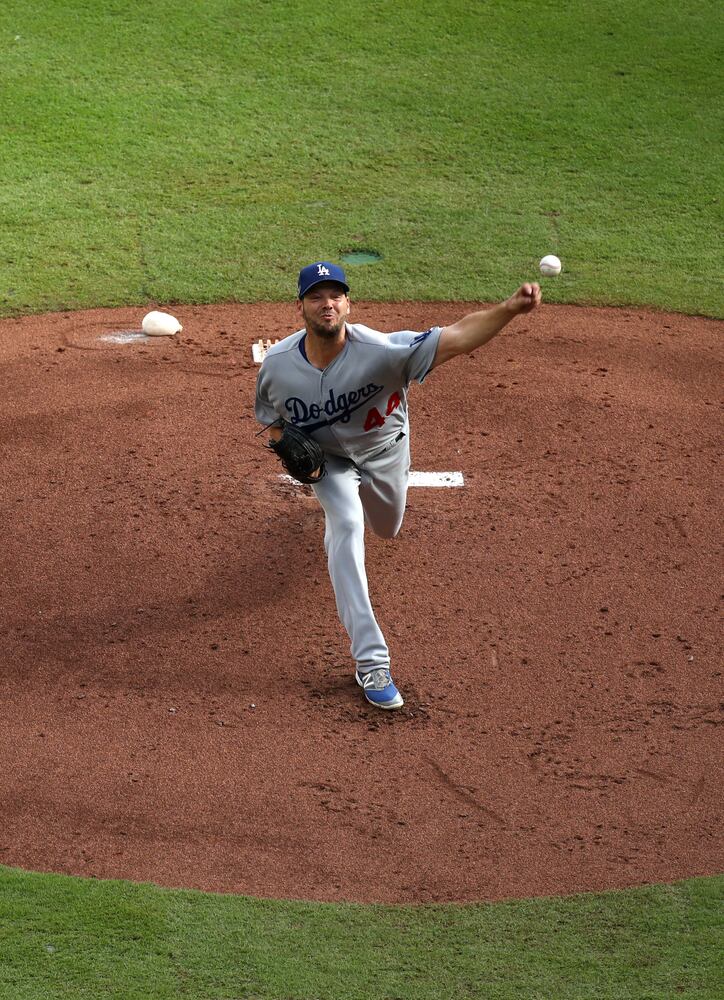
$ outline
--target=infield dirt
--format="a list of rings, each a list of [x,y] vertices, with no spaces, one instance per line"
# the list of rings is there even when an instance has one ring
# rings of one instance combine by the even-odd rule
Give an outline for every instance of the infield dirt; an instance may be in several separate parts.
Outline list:
[[[598,890],[721,872],[722,682],[719,630],[721,323],[671,314],[550,306],[517,321],[486,348],[441,367],[411,393],[413,469],[464,472],[464,489],[411,489],[403,534],[392,543],[368,536],[369,584],[406,706],[386,715],[361,700],[326,572],[322,513],[310,491],[281,483],[279,466],[254,434],[252,342],[296,329],[293,306],[260,304],[171,308],[185,326],[181,336],[120,344],[98,339],[105,334],[136,329],[146,308],[90,311],[0,321],[3,529],[0,628],[0,863],[29,868],[274,897],[395,902],[477,900]],[[353,318],[381,330],[423,329],[461,316],[473,303],[355,303]]]

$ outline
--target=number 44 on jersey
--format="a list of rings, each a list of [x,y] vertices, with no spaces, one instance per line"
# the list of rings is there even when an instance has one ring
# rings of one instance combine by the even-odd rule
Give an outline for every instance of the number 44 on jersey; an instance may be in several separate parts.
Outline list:
[[[389,398],[386,409],[385,416],[383,416],[378,408],[374,407],[370,409],[365,419],[364,426],[364,431],[370,431],[378,427],[382,427],[385,422],[385,417],[389,415],[402,404],[398,393],[394,392]]]

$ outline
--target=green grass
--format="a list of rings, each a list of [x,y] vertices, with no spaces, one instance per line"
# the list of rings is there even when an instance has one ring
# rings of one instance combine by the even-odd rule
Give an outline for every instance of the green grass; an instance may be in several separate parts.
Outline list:
[[[563,276],[545,281],[548,300],[652,305],[717,316],[722,311],[720,103],[722,7],[713,0],[600,0],[595,4],[562,4],[556,0],[520,0],[508,3],[425,0],[155,0],[5,0],[0,13],[0,314],[106,304],[291,298],[299,265],[358,247],[378,250],[385,261],[354,269],[353,292],[359,298],[494,298],[508,294],[519,280],[537,276],[537,259],[554,251],[565,261]]]
[[[547,300],[655,306],[722,317],[721,202],[721,5],[711,0],[599,0],[593,5],[534,0],[472,3],[468,0],[155,0],[5,0],[0,13],[0,315],[100,305],[292,298],[298,266],[352,249],[375,249],[384,261],[350,270],[355,298],[494,299],[536,273],[536,262],[547,251],[561,255],[565,272],[544,282]],[[162,998],[289,1000],[379,998],[715,998],[722,981],[721,878],[598,896],[461,907],[381,908],[269,902],[0,870],[0,1000]]]
[[[465,906],[391,907],[272,902],[120,883],[35,875],[0,867],[0,999],[5,1000],[107,1000],[174,1000],[185,997],[197,1000],[395,1000],[467,1000],[474,997],[497,1000],[609,998],[613,1000],[716,997],[724,977],[723,878],[697,879],[677,884],[579,897]]]

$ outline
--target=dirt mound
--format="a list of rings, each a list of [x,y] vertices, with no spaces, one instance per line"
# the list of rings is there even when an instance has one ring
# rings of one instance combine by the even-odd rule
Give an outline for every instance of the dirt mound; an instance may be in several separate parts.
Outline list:
[[[0,585],[1,862],[30,868],[276,897],[373,901],[475,900],[604,889],[721,871],[721,648],[718,640],[720,323],[672,315],[545,306],[533,317],[519,319],[489,346],[442,367],[411,393],[413,469],[463,472],[464,488],[411,490],[403,533],[394,543],[368,538],[369,584],[407,706],[385,716],[361,700],[326,572],[320,509],[310,492],[280,482],[278,465],[254,436],[252,342],[291,333],[297,323],[291,305],[176,308],[185,330],[177,338],[137,339],[142,310],[102,310],[0,321],[3,545]],[[421,329],[456,318],[472,304],[355,304],[354,317],[380,330]]]

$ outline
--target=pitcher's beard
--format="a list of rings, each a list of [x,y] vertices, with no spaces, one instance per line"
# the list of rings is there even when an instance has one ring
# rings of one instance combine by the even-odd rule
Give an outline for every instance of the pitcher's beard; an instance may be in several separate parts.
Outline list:
[[[331,340],[335,339],[343,329],[345,325],[345,321],[341,321],[333,326],[324,326],[316,324],[312,324],[313,332],[322,339]]]
[[[320,322],[310,319],[305,315],[304,317],[306,328],[322,339],[329,340],[335,339],[345,327],[346,317],[344,317],[327,322]]]

